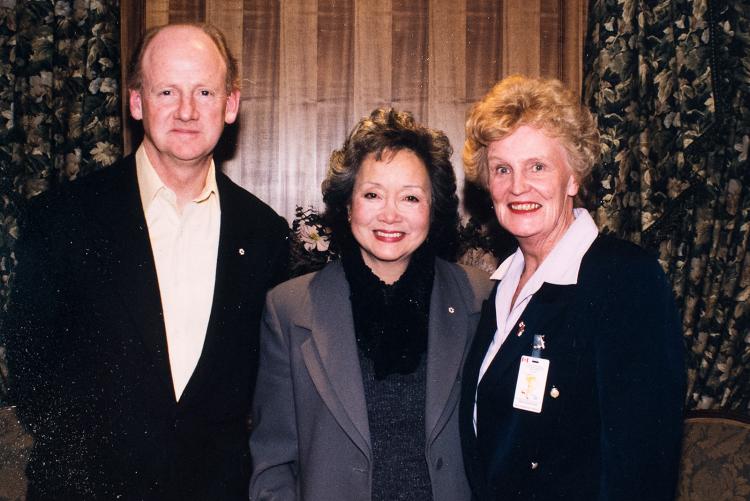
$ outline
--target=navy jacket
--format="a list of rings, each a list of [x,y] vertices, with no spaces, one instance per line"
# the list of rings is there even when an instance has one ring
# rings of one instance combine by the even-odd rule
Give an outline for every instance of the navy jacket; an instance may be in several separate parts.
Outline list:
[[[250,406],[257,363],[259,321],[266,290],[285,277],[289,229],[284,221],[262,202],[217,172],[221,219],[214,297],[205,343],[196,368],[179,402],[175,402],[157,277],[136,178],[135,163],[132,156],[104,170],[32,200],[17,248],[18,267],[5,331],[13,397],[21,419],[35,437],[28,470],[31,499],[222,499],[245,499],[250,470],[248,443]]]
[[[684,350],[678,318],[671,290],[657,261],[635,245],[606,236],[599,236],[583,258],[577,284],[565,286],[545,284],[533,297],[478,386],[478,438],[473,429],[473,411],[478,372],[496,328],[494,292],[485,303],[475,340],[465,366],[460,411],[460,422],[464,460],[475,496],[480,500],[576,500],[640,501],[673,499],[679,458],[685,385]],[[545,347],[540,356],[550,361],[541,414],[512,408],[521,355],[531,355],[534,334],[545,335]],[[517,335],[519,322],[526,324],[521,335]]]

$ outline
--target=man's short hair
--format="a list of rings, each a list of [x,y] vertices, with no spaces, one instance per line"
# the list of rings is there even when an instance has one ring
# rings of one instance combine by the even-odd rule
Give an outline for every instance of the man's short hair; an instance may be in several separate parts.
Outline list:
[[[129,63],[127,74],[127,86],[129,90],[142,91],[142,68],[143,58],[146,50],[157,34],[166,28],[174,26],[187,26],[197,28],[207,35],[214,43],[220,54],[226,66],[226,90],[228,94],[240,88],[238,64],[236,59],[232,54],[228,46],[226,39],[221,31],[213,25],[206,23],[182,23],[178,24],[170,24],[153,27],[147,30],[136,46],[135,50]]]

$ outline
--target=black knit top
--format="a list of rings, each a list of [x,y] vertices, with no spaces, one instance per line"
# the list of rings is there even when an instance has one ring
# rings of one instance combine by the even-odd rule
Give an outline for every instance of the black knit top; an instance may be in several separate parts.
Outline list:
[[[433,500],[425,453],[425,420],[426,358],[429,305],[434,275],[434,256],[428,246],[423,246],[414,253],[406,271],[396,283],[388,285],[379,280],[364,263],[359,251],[344,253],[342,261],[350,287],[353,314],[367,407],[371,442],[374,461],[373,468],[372,501],[413,500]]]

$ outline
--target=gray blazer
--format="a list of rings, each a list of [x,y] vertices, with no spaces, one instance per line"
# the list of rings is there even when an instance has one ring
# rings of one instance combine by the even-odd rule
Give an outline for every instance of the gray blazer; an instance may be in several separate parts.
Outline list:
[[[261,332],[260,364],[253,409],[253,431],[250,438],[253,471],[250,487],[250,500],[366,501],[371,499],[372,456],[366,405],[352,318],[348,284],[341,263],[331,263],[322,270],[283,283],[268,294]],[[482,302],[490,293],[490,281],[484,272],[437,259],[430,305],[425,419],[426,453],[434,501],[469,501],[471,495],[464,469],[459,436],[457,407],[460,395],[461,368],[476,329]]]

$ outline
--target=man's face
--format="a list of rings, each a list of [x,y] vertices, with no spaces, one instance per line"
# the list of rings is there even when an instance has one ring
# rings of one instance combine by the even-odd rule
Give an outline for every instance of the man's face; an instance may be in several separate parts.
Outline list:
[[[227,68],[214,42],[198,28],[186,26],[166,27],[157,34],[146,49],[142,63],[142,85],[140,91],[130,91],[129,101],[131,114],[136,119],[143,120],[144,134],[144,149],[156,169],[187,166],[205,166],[222,133],[224,125],[235,121],[239,108],[239,90],[227,94],[225,79]]]

